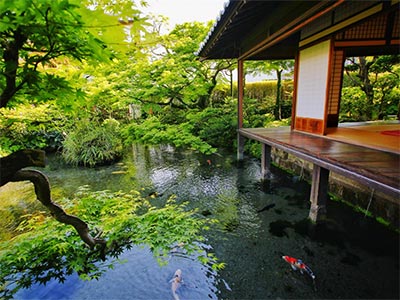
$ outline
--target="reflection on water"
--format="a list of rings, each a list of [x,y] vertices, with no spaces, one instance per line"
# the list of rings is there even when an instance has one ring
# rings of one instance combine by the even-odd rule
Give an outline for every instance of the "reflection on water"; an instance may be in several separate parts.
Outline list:
[[[17,294],[17,299],[80,299],[84,300],[101,299],[139,299],[143,300],[154,299],[173,299],[170,280],[173,278],[174,273],[178,268],[182,270],[183,283],[178,289],[176,293],[183,299],[217,299],[216,292],[216,274],[211,270],[203,266],[196,260],[181,256],[177,256],[171,255],[166,266],[160,266],[153,256],[147,248],[135,247],[118,258],[127,262],[117,265],[114,270],[110,270],[98,280],[86,281],[81,281],[77,275],[70,276],[63,284],[53,281],[45,286],[36,285],[28,290],[24,290]]]
[[[153,200],[161,206],[171,194],[177,195],[179,201],[189,201],[191,207],[196,207],[201,215],[217,218],[221,225],[206,233],[208,245],[221,261],[226,262],[226,267],[218,276],[193,258],[172,255],[168,265],[160,267],[147,249],[136,248],[124,253],[123,258],[126,262],[109,271],[98,281],[83,282],[73,275],[63,285],[53,282],[46,286],[34,286],[17,294],[17,299],[172,299],[169,281],[177,268],[182,269],[185,284],[179,289],[181,299],[286,299],[399,298],[399,236],[373,221],[336,202],[328,202],[328,221],[320,226],[311,226],[307,220],[309,205],[309,185],[275,169],[270,180],[261,183],[259,161],[247,157],[244,162],[237,163],[232,154],[205,156],[188,151],[176,151],[170,147],[147,148],[135,145],[122,162],[112,166],[90,169],[66,167],[51,158],[46,171],[57,196],[73,194],[77,186],[88,184],[94,190],[128,191],[132,189],[142,189],[146,195],[159,195]],[[300,258],[312,268],[316,276],[315,288],[308,277],[292,270],[288,264],[281,259],[282,254]]]

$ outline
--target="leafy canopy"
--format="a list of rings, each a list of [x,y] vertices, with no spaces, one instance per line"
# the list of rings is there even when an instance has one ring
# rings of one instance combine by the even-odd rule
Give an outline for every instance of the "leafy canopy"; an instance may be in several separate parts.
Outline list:
[[[0,107],[4,107],[24,88],[28,88],[25,92],[32,90],[36,91],[40,90],[40,83],[46,79],[46,73],[42,67],[53,65],[55,59],[65,57],[79,61],[87,60],[108,61],[119,50],[129,42],[133,42],[144,37],[141,33],[146,31],[146,19],[140,16],[140,12],[133,1],[123,0],[114,1],[108,0],[95,1],[63,0],[5,0],[0,2]],[[54,87],[60,86],[60,80],[53,79]],[[141,1],[142,6],[146,3]]]
[[[28,288],[34,283],[45,283],[52,279],[56,279],[61,282],[65,281],[67,276],[77,272],[82,279],[95,279],[118,262],[118,257],[125,249],[129,249],[134,245],[141,245],[149,247],[160,263],[165,263],[173,247],[180,247],[183,252],[189,254],[194,252],[198,253],[200,261],[217,269],[223,267],[223,263],[217,263],[214,256],[206,253],[200,245],[203,240],[202,231],[208,227],[206,220],[197,218],[194,210],[187,210],[184,204],[177,204],[173,198],[169,199],[164,207],[160,208],[153,207],[148,198],[142,197],[138,191],[132,191],[128,193],[103,191],[91,192],[86,187],[82,187],[73,199],[65,199],[59,202],[72,214],[79,215],[88,222],[91,228],[97,228],[102,231],[107,240],[107,246],[106,261],[102,260],[100,253],[83,246],[82,241],[74,229],[58,222],[46,213],[38,212],[33,215],[26,215],[17,230],[21,233],[9,241],[0,241],[0,298],[12,298],[13,294],[21,288]]]
[[[168,105],[185,109],[198,107],[205,108],[209,97],[216,84],[216,80],[219,73],[223,70],[231,66],[232,62],[223,60],[217,62],[207,61],[201,62],[195,55],[198,46],[209,30],[211,23],[205,24],[198,22],[179,24],[168,34],[161,37],[159,42],[153,47],[149,49],[150,54],[147,59],[142,60],[133,65],[132,80],[135,88],[132,92],[132,96],[138,101],[145,103],[151,102],[164,106]]]

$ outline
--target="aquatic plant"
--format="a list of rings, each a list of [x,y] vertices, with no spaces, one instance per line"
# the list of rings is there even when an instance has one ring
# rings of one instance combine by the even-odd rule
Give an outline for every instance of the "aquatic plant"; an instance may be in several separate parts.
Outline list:
[[[114,161],[122,156],[122,142],[119,133],[119,122],[113,119],[106,119],[104,122],[100,123],[95,120],[82,120],[78,122],[76,128],[71,131],[66,137],[63,143],[63,156],[67,163],[74,165],[92,166],[106,164]]]
[[[235,230],[239,225],[239,213],[238,209],[239,199],[236,193],[232,191],[228,190],[224,191],[217,195],[215,203],[213,209],[213,213],[215,214],[215,218],[217,219],[224,230],[231,231]]]

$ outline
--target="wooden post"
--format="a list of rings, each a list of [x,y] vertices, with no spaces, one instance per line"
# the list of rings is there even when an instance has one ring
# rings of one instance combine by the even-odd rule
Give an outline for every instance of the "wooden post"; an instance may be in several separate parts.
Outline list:
[[[245,138],[238,133],[237,134],[237,158],[239,161],[243,160],[244,156],[244,148]]]
[[[262,143],[262,148],[261,167],[261,173],[263,181],[265,179],[266,179],[270,178],[271,174],[271,146],[270,146],[266,144]]]
[[[238,60],[238,107],[237,105],[238,110],[237,115],[238,125],[238,129],[241,129],[243,126],[243,101],[244,91],[243,70],[243,60]],[[239,160],[243,160],[244,154],[244,137],[240,135],[238,131],[237,138],[237,159]]]
[[[243,78],[244,74],[243,69],[243,60],[238,60],[238,129],[242,128],[243,126],[243,106],[244,88],[244,82]]]
[[[326,216],[326,207],[328,187],[329,174],[329,170],[321,167],[315,164],[313,166],[312,182],[310,199],[311,205],[309,214],[309,218],[314,222],[318,222]]]

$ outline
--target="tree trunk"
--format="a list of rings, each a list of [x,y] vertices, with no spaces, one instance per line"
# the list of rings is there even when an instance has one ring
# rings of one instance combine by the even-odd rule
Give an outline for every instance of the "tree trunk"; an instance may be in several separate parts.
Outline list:
[[[17,87],[16,82],[18,65],[19,55],[19,50],[22,46],[26,38],[17,30],[13,32],[14,36],[14,40],[7,42],[5,49],[3,53],[3,58],[5,66],[3,74],[6,78],[6,84],[3,90],[0,95],[0,108],[8,106],[6,105],[16,93],[20,87]]]
[[[15,173],[21,169],[31,166],[44,167],[45,165],[45,152],[40,150],[36,150],[24,149],[26,150],[21,150],[13,153],[5,157],[0,158],[0,186],[2,186],[9,182],[13,179]]]
[[[230,94],[231,98],[234,98],[233,89],[233,71],[231,70],[229,70],[230,80]]]
[[[281,85],[282,78],[281,80],[283,69],[277,69],[276,71],[277,79],[276,98],[276,100],[274,110],[274,116],[276,120],[280,120],[282,119],[281,110]]]
[[[373,104],[374,97],[374,93],[373,86],[371,83],[369,76],[369,69],[370,67],[376,59],[374,58],[373,62],[372,63],[368,63],[366,59],[366,57],[359,57],[359,67],[360,67],[358,76],[361,80],[361,84],[360,88],[363,90],[366,95],[367,99],[367,104],[368,106],[366,111],[367,117],[370,121],[372,119],[373,115],[373,110],[374,102]]]
[[[208,107],[210,100],[211,95],[217,83],[217,78],[218,72],[212,77],[211,81],[211,85],[208,87],[206,95],[202,96],[200,96],[198,101],[197,104],[200,109],[204,109]]]

